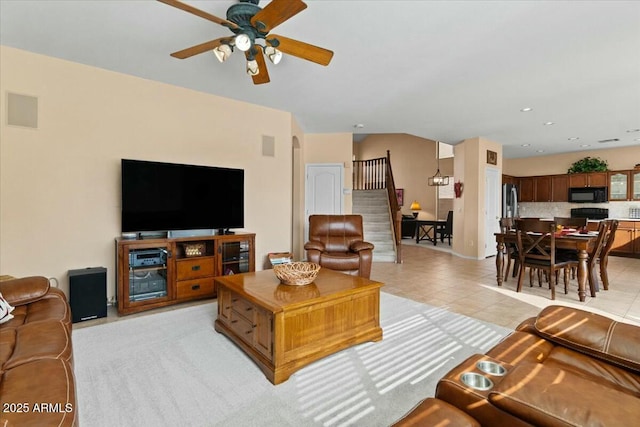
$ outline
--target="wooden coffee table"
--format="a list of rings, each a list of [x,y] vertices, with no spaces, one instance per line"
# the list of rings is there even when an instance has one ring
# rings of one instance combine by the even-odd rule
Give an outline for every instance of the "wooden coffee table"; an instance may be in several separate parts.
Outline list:
[[[218,316],[215,322],[215,330],[227,336],[251,357],[273,384],[278,384],[287,380],[292,373],[317,360],[346,348],[368,341],[380,341],[382,337],[379,312],[381,283],[322,268],[313,284],[302,286],[281,285],[272,270],[217,277],[215,281],[218,298]]]

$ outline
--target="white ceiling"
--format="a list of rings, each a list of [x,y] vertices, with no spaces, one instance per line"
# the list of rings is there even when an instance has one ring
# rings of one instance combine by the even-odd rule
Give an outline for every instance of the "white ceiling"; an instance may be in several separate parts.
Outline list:
[[[352,132],[356,134],[406,133],[454,144],[478,135],[503,144],[506,159],[557,153],[628,146],[640,147],[640,128],[640,1],[390,1],[307,0],[308,8],[272,31],[279,34],[333,50],[336,54],[328,68],[289,56],[276,66],[269,63],[270,84],[256,86],[244,72],[244,57],[236,53],[226,63],[219,63],[210,52],[183,60],[173,59],[169,53],[232,33],[224,27],[153,0],[133,1],[107,0],[32,1],[0,0],[0,44],[292,112],[306,133]],[[223,18],[234,0],[197,1],[184,2]],[[619,142],[597,142],[618,137]],[[533,108],[529,113],[519,112],[523,107]]]

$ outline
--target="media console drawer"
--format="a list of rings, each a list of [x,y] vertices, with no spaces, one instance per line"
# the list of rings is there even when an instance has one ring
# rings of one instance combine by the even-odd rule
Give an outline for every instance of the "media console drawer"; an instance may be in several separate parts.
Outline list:
[[[190,280],[180,281],[177,282],[177,298],[179,299],[197,297],[208,295],[213,295],[214,291],[214,280],[212,276],[208,278],[202,278]]]
[[[193,259],[181,259],[176,261],[177,269],[177,281],[210,276],[214,276],[214,267],[215,265],[213,257],[200,257]]]

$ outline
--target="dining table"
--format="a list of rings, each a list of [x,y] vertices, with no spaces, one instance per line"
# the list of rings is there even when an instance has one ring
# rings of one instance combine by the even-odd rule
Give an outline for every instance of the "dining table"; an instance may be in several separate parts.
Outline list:
[[[577,275],[578,283],[578,295],[581,302],[585,302],[586,292],[586,286],[590,274],[596,280],[593,280],[594,286],[590,287],[590,293],[591,297],[596,297],[597,285],[597,279],[592,271],[588,271],[588,262],[589,253],[594,247],[597,237],[597,233],[590,232],[585,234],[577,233],[569,233],[571,234],[559,233],[555,235],[555,245],[556,249],[567,249],[576,251],[578,259]],[[497,282],[498,286],[502,286],[503,278],[504,252],[505,244],[517,244],[516,232],[508,232],[506,233],[495,233],[497,245],[496,267],[497,271]]]

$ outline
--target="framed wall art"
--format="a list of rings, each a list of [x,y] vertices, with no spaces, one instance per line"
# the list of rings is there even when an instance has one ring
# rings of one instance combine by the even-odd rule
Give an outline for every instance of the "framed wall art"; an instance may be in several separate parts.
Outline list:
[[[404,189],[396,189],[396,197],[397,195],[398,206],[403,206],[404,196]]]
[[[497,165],[497,152],[491,151],[492,150],[487,150],[487,158],[486,162],[489,164],[493,165]]]

